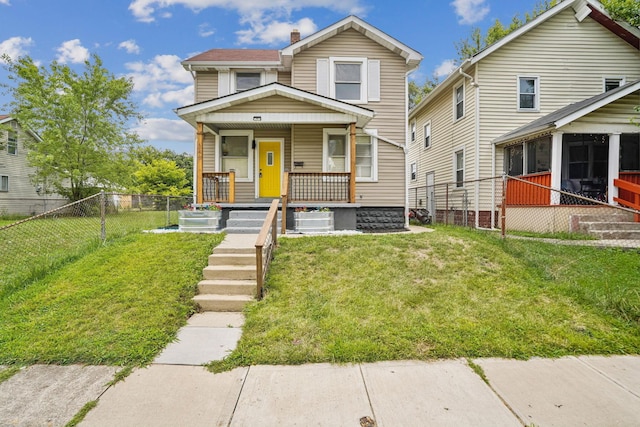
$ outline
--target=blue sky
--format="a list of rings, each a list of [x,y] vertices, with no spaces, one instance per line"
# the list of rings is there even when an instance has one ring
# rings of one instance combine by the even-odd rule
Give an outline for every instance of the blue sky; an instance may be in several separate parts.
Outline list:
[[[407,0],[403,1],[373,0],[0,0],[0,57],[4,52],[14,59],[25,54],[44,66],[55,59],[80,70],[88,54],[97,53],[113,75],[132,77],[135,87],[134,98],[147,120],[135,128],[143,139],[160,148],[169,148],[177,152],[193,153],[193,130],[173,114],[173,109],[193,102],[192,76],[180,66],[180,61],[210,48],[256,48],[278,49],[287,46],[291,29],[298,28],[304,37],[337,21],[350,14],[354,14],[421,53],[424,57],[421,68],[411,76],[419,82],[435,74],[445,76],[452,68],[452,60],[457,56],[454,43],[467,37],[474,26],[485,29],[498,19],[507,24],[516,13],[521,15],[534,8],[537,0]],[[0,114],[6,111],[4,104],[9,100],[0,93]],[[0,68],[0,81],[7,81],[6,70]]]

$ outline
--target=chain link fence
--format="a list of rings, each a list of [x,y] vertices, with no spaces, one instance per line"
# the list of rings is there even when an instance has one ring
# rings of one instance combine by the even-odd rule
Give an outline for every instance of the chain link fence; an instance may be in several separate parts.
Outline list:
[[[505,176],[494,177],[486,179],[411,188],[409,192],[409,202],[410,218],[425,224],[439,224],[498,230],[505,236],[523,238],[549,238],[576,244],[633,248],[640,248],[640,211],[608,203],[609,196],[606,190],[585,187],[581,190],[569,189],[555,189],[545,184],[550,181],[550,173],[525,178]]]
[[[5,226],[0,229],[0,296],[12,288],[24,286],[30,281],[43,276],[48,271],[108,241],[133,233],[148,229],[167,228],[178,223],[178,210],[192,201],[192,197],[174,197],[147,195],[137,195],[110,193],[100,193],[90,197]]]

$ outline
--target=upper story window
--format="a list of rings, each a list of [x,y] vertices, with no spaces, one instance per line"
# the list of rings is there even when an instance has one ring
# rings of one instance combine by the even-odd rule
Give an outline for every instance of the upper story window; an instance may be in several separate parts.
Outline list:
[[[424,148],[429,148],[431,145],[431,123],[429,122],[424,125]]]
[[[624,85],[625,83],[625,78],[623,77],[605,77],[604,80],[604,91],[606,92],[617,88]]]
[[[380,60],[355,57],[316,58],[316,85],[317,94],[352,103],[359,104],[380,101]]]
[[[18,136],[17,132],[13,131],[9,131],[8,134],[7,150],[8,154],[15,155],[17,155],[18,151]]]
[[[413,162],[415,163],[411,163],[410,168],[410,177],[411,181],[416,181],[417,179],[417,163]]]
[[[538,77],[518,77],[518,110],[523,111],[539,111],[539,81]]]
[[[464,96],[464,83],[454,89],[454,93],[455,115],[455,120],[461,119],[464,115],[464,105],[465,101]]]
[[[410,138],[411,142],[415,142],[416,138],[416,121],[412,121],[410,127]]]
[[[236,92],[239,92],[251,89],[256,87],[261,86],[262,80],[262,73],[258,72],[235,72],[235,88]]]

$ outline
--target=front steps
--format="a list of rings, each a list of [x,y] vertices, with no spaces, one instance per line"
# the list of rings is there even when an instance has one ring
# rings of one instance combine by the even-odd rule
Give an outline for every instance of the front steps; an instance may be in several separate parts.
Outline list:
[[[596,215],[578,215],[572,218],[573,227],[577,226],[580,231],[602,240],[640,240],[640,223],[633,222],[633,215],[623,215],[617,214],[604,216]]]
[[[198,283],[198,294],[193,299],[202,311],[227,312],[241,312],[246,304],[254,300],[257,291],[256,272],[256,262],[255,247],[251,247],[251,242],[255,242],[255,236],[247,236],[243,239],[229,234],[220,246],[216,247],[209,257],[209,265],[203,269],[203,280]]]
[[[268,213],[268,210],[233,210],[229,212],[229,218],[227,219],[225,231],[229,234],[259,234]],[[281,230],[281,211],[278,211],[278,230]]]

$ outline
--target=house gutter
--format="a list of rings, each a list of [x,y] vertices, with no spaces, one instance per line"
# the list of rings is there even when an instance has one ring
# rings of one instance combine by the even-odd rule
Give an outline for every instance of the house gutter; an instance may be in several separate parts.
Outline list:
[[[465,64],[471,61],[471,58],[467,58],[458,69],[459,74],[470,80],[470,84],[476,89],[475,98],[475,106],[474,143],[475,147],[474,166],[475,171],[474,176],[475,183],[474,184],[474,189],[475,193],[474,196],[475,228],[479,228],[479,201],[480,185],[479,181],[480,177],[480,150],[479,127],[480,99],[480,87],[473,77],[462,70]],[[477,76],[477,64],[475,70]]]

